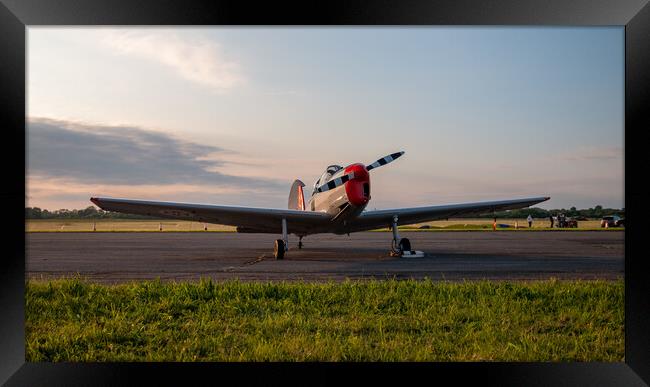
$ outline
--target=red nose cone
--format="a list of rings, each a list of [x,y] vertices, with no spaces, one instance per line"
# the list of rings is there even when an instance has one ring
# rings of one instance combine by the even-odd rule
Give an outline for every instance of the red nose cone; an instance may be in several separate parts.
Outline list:
[[[347,174],[354,171],[354,178],[348,181],[345,185],[346,193],[349,201],[352,205],[357,206],[365,205],[370,200],[370,185],[368,172],[363,164],[352,164],[345,169],[344,173]]]

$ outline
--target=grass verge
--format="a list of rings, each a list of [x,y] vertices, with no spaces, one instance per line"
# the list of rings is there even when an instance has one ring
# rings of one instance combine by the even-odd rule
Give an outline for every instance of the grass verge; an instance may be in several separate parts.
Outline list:
[[[77,279],[42,282],[28,281],[26,285],[26,361],[480,361],[624,361],[624,281],[544,281],[524,283],[490,282],[441,283],[429,281],[348,281],[341,283],[249,283],[230,281],[216,283],[206,279],[196,283],[172,283],[153,281],[109,286],[87,283]]]

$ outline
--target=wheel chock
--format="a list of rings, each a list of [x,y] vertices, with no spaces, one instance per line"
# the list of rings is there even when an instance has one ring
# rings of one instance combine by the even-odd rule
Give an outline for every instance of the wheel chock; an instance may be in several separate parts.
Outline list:
[[[406,251],[402,252],[401,257],[406,258],[420,258],[424,257],[424,253],[421,251],[409,250],[411,251]]]

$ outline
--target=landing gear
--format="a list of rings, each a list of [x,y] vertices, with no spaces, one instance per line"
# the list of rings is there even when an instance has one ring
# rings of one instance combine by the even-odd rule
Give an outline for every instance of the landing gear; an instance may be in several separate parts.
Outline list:
[[[394,215],[393,220],[391,227],[393,235],[393,239],[391,245],[391,249],[390,256],[400,256],[404,250],[402,249],[404,245],[403,240],[404,239],[400,240],[398,232],[398,217]],[[406,243],[407,243],[410,251],[410,242],[406,238]]]
[[[393,234],[393,239],[391,244],[391,248],[390,255],[394,257],[421,257],[425,255],[420,251],[412,251],[410,242],[408,238],[399,238],[397,221],[398,223],[398,216],[393,216],[393,222],[391,226]]]
[[[286,251],[288,251],[288,241],[287,224],[286,219],[282,218],[282,239],[276,239],[274,246],[274,257],[278,260],[283,259]]]
[[[301,249],[302,249],[303,245],[302,240],[302,236],[299,236],[298,248]]]
[[[278,260],[280,260],[284,258],[285,248],[285,244],[283,240],[278,238],[275,242],[274,247],[274,257]]]

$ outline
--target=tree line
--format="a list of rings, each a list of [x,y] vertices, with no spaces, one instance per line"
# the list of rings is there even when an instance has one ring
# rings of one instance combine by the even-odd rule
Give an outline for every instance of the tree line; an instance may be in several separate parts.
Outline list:
[[[572,207],[568,209],[555,209],[547,210],[536,207],[522,209],[503,211],[475,216],[477,215],[465,216],[469,218],[494,218],[494,217],[503,219],[526,218],[530,215],[534,218],[547,218],[561,214],[563,214],[568,217],[601,218],[604,216],[617,215],[623,218],[625,215],[625,209],[604,208],[600,205],[594,206],[596,207],[585,209],[576,209],[576,207]]]
[[[568,209],[555,209],[547,210],[536,207],[523,209],[504,211],[479,215],[457,216],[468,218],[491,218],[495,217],[503,219],[524,218],[530,215],[534,218],[547,218],[550,216],[555,216],[562,213],[568,217],[601,218],[608,215],[617,215],[624,218],[625,213],[624,209],[603,208],[602,206],[598,205],[592,208],[578,210],[575,206]],[[93,206],[86,207],[88,208],[78,210],[58,209],[60,210],[50,211],[36,207],[25,207],[25,219],[160,219],[150,216],[138,215],[104,211]]]
[[[71,210],[65,209],[61,209],[53,211],[36,207],[25,207],[25,218],[28,219],[160,219],[155,217],[149,216],[104,211],[93,206],[90,206],[84,209],[75,209]]]

